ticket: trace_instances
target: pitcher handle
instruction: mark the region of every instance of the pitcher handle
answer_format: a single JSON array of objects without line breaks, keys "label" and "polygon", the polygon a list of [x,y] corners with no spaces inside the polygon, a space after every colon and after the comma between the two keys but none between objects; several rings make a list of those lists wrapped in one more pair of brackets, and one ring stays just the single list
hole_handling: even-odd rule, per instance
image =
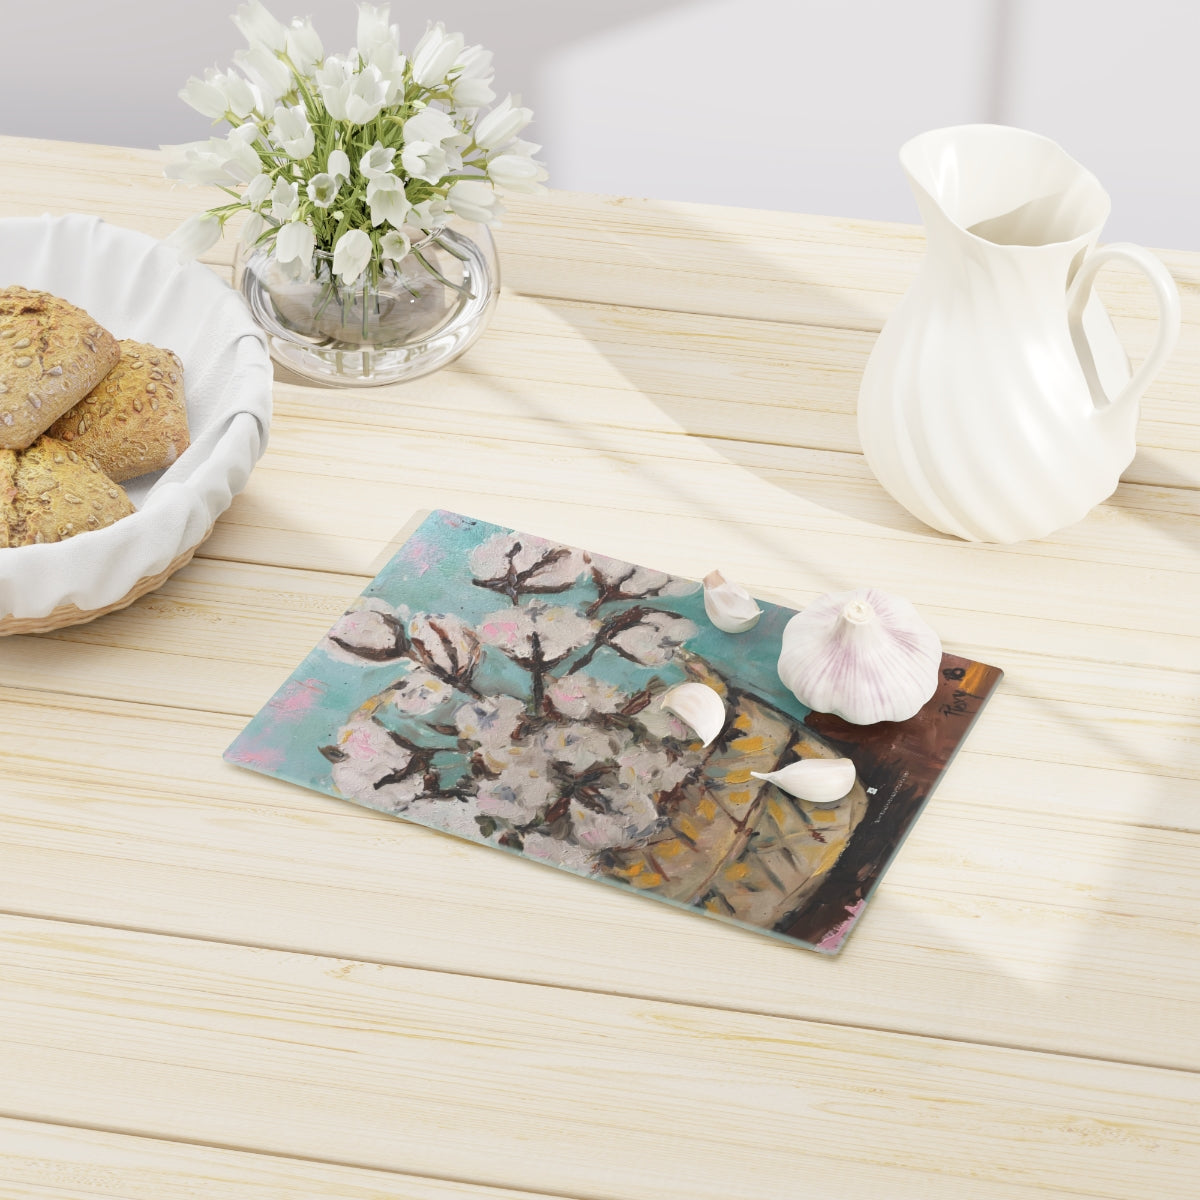
[{"label": "pitcher handle", "polygon": [[[1177,286],[1163,263],[1145,248],[1129,243],[1115,243],[1095,250],[1082,263],[1071,286],[1068,301],[1068,317],[1072,339],[1078,352],[1097,409],[1103,410],[1137,400],[1174,349],[1181,325],[1181,310]],[[1091,295],[1095,277],[1103,266],[1115,260],[1126,260],[1141,269],[1152,285],[1158,304],[1160,318],[1157,339],[1153,348],[1116,398],[1106,396],[1098,376],[1082,323],[1084,309]]]}]

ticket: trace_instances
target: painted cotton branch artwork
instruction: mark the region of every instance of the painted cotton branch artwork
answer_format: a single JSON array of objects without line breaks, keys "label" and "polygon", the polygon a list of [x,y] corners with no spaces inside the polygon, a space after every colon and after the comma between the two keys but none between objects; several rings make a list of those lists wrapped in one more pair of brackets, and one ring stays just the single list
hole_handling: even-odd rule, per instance
[{"label": "painted cotton branch artwork", "polygon": [[[228,750],[226,759],[433,828],[831,952],[838,950],[871,890],[1000,673],[947,655],[945,686],[911,723],[863,731],[809,712],[782,686],[775,672],[781,633],[792,610],[768,604],[756,630],[736,637],[718,630],[705,618],[700,584],[441,510],[430,515]],[[752,777],[802,757],[854,758],[858,776],[851,791],[836,805],[810,805]],[[670,687],[687,680],[705,683],[725,699],[726,727],[708,747],[660,702]]]}]

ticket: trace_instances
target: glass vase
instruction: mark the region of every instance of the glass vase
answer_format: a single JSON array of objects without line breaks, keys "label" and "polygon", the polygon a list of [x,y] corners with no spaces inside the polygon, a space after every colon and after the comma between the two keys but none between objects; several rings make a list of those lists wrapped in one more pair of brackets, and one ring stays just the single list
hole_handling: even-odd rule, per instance
[{"label": "glass vase", "polygon": [[332,252],[314,250],[311,278],[299,280],[275,259],[273,241],[238,255],[234,281],[266,336],[274,360],[306,379],[338,386],[373,386],[405,381],[430,373],[461,355],[485,330],[499,292],[499,267],[491,234],[485,226],[456,221],[415,242],[410,253],[398,263],[385,259],[373,276],[370,268],[349,288],[332,273]]}]

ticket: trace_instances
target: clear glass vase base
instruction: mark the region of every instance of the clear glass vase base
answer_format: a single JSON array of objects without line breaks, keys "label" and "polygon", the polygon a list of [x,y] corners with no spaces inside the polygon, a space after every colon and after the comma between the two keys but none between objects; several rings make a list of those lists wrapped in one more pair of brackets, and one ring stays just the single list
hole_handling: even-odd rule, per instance
[{"label": "clear glass vase base", "polygon": [[305,379],[328,385],[354,387],[385,385],[415,379],[443,367],[465,352],[486,328],[499,291],[499,270],[489,232],[478,226],[470,236],[448,227],[399,264],[389,264],[373,286],[337,287],[328,263],[315,258],[313,279],[297,281],[278,265],[270,247],[259,248],[240,264],[237,285],[267,340],[274,361]]}]

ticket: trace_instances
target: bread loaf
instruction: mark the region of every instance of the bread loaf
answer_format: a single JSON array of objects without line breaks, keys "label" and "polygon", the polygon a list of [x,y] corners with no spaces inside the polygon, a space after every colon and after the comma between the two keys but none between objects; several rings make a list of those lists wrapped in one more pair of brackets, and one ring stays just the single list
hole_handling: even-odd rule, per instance
[{"label": "bread loaf", "polygon": [[118,482],[169,466],[188,447],[189,439],[183,385],[183,365],[173,352],[131,340],[119,342],[120,358],[115,367],[81,400],[48,429],[49,436],[64,441],[81,454],[93,456],[107,475]]},{"label": "bread loaf", "polygon": [[0,449],[14,450],[28,448],[51,423],[83,397],[116,365],[120,353],[115,339],[82,310],[53,295],[14,285],[0,290]]},{"label": "bread loaf", "polygon": [[101,471],[96,461],[45,435],[24,451],[0,450],[0,547],[13,547],[60,540],[108,525],[136,511],[122,488]]}]

